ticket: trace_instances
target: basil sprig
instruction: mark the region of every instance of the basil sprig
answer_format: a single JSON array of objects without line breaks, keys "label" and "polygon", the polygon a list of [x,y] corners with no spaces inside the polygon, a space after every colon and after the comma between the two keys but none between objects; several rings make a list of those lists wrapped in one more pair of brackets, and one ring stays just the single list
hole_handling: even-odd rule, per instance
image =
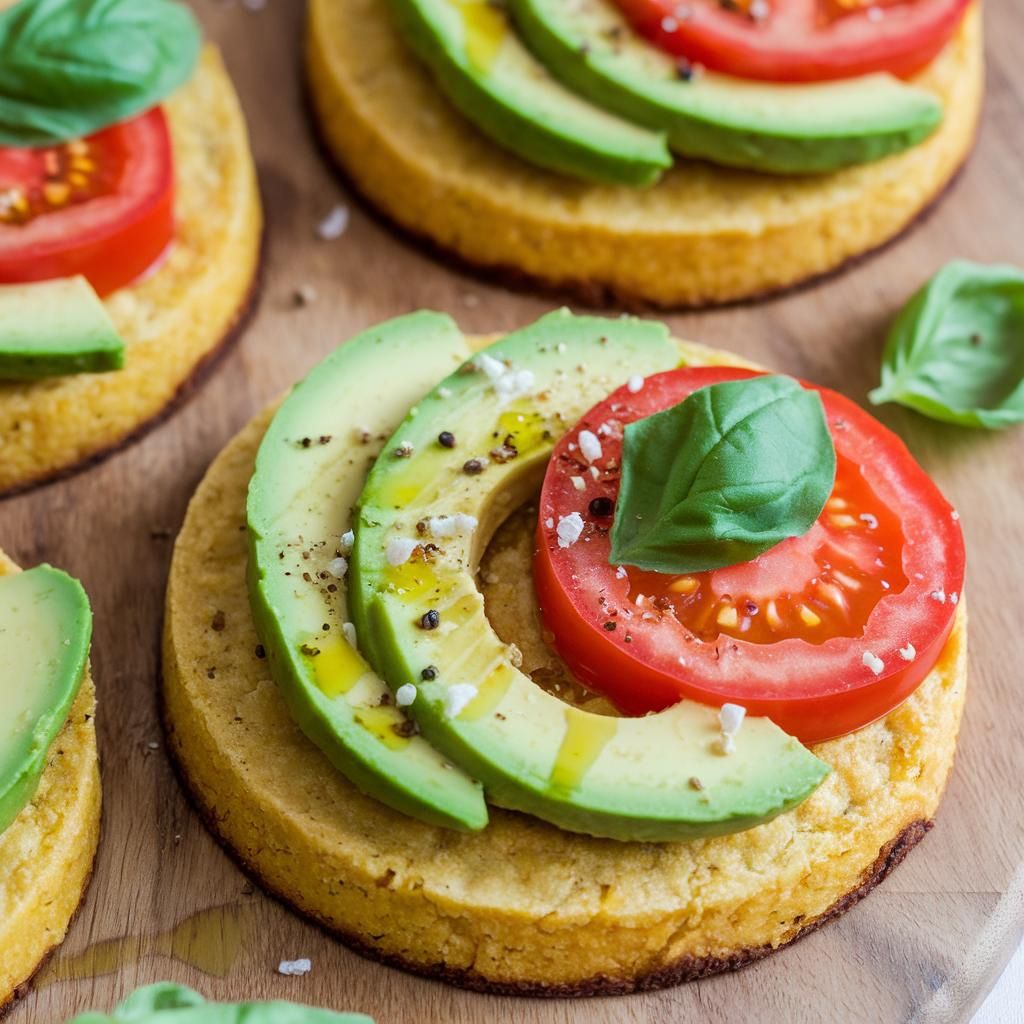
[{"label": "basil sprig", "polygon": [[666,573],[696,572],[749,561],[786,538],[805,534],[815,522],[832,490],[836,467],[835,451],[819,395],[782,376],[762,376],[703,387],[675,406],[630,424],[625,428],[620,489],[612,530],[610,562]]},{"label": "basil sprig", "polygon": [[1024,422],[1024,272],[1012,266],[987,266],[965,261],[953,261],[937,273],[904,308],[892,326],[883,355],[881,386],[868,395],[872,403],[897,402],[932,418],[960,425],[997,429]]},{"label": "basil sprig", "polygon": [[191,75],[201,47],[201,32],[189,8],[172,0],[23,0],[0,14],[0,145],[23,147],[47,145],[82,137],[142,112],[157,104]]}]

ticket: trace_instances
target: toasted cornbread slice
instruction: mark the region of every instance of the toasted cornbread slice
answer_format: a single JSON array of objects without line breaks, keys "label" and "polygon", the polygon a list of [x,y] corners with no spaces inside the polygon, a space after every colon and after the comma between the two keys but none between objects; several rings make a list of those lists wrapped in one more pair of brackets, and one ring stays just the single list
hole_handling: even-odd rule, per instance
[{"label": "toasted cornbread slice", "polygon": [[[50,952],[62,942],[90,879],[100,834],[101,794],[95,727],[95,690],[88,672],[65,725],[55,740],[36,793],[9,828],[0,833],[0,1012],[37,970]],[[18,571],[16,566],[0,551],[0,575]]]},{"label": "toasted cornbread slice", "polygon": [[261,207],[245,123],[236,95],[216,49],[207,47],[191,80],[165,103],[175,155],[176,235],[166,259],[144,279],[111,295],[105,303],[127,347],[125,369],[114,373],[60,377],[33,382],[0,382],[0,493],[15,491],[64,473],[117,447],[160,414],[186,389],[196,373],[238,326],[254,296],[262,229]]},{"label": "toasted cornbread slice", "polygon": [[469,263],[512,281],[521,280],[575,292],[588,304],[615,301],[672,307],[711,304],[758,296],[823,274],[895,237],[941,193],[972,148],[983,95],[983,56],[980,12],[970,11],[959,34],[914,82],[938,94],[946,107],[945,123],[924,144],[879,162],[825,175],[790,177],[745,172],[683,160],[650,190],[590,185],[532,167],[489,141],[451,107],[403,43],[379,0],[310,0],[306,71],[319,128],[332,154],[360,191],[392,221]]},{"label": "toasted cornbread slice", "polygon": [[[293,723],[258,651],[246,586],[245,497],[256,451],[273,409],[254,418],[214,462],[192,502],[173,557],[165,617],[163,694],[169,745],[204,818],[222,841],[264,886],[365,954],[462,985],[493,991],[556,995],[618,992],[670,984],[737,966],[766,954],[856,902],[929,828],[951,767],[966,692],[965,609],[938,664],[912,698],[884,720],[814,750],[834,768],[831,777],[801,807],[749,832],[685,844],[622,843],[565,832],[532,818],[492,808],[490,826],[476,835],[447,831],[404,816],[355,790]],[[539,668],[541,641],[530,579],[528,526],[520,526],[510,552],[500,545],[491,557],[504,613],[492,621]],[[729,355],[688,345],[680,350],[693,363],[736,362]]]}]

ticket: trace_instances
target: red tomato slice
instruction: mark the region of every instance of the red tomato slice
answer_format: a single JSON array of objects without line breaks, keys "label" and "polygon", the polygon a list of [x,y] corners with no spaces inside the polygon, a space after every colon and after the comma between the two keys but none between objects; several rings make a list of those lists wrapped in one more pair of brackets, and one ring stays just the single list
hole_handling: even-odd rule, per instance
[{"label": "red tomato slice", "polygon": [[40,149],[0,148],[0,283],[22,283],[83,274],[101,296],[131,283],[156,263],[170,244],[174,231],[174,186],[171,142],[164,113],[158,107],[144,115],[106,129],[87,138]]},{"label": "red tomato slice", "polygon": [[[806,536],[786,540],[749,563],[682,576],[609,565],[609,535],[619,484],[618,467],[625,424],[676,404],[697,389],[714,383],[754,376],[748,371],[717,367],[676,370],[650,377],[636,394],[623,387],[593,409],[559,442],[550,461],[541,494],[534,573],[539,602],[556,649],[583,683],[610,698],[625,714],[642,715],[688,698],[716,706],[732,701],[770,719],[806,743],[846,734],[885,715],[914,692],[937,660],[950,633],[964,578],[964,547],[957,515],[896,436],[842,395],[819,388],[838,454],[835,488],[821,516]],[[583,534],[566,548],[558,544],[558,522],[575,512],[583,516]],[[578,436],[586,428],[600,438],[603,452],[592,467],[579,451]]]},{"label": "red tomato slice", "polygon": [[668,52],[714,70],[747,79],[812,82],[854,77],[875,72],[888,72],[901,77],[911,76],[932,61],[956,31],[971,0],[729,0],[616,0],[622,10],[638,30]]}]

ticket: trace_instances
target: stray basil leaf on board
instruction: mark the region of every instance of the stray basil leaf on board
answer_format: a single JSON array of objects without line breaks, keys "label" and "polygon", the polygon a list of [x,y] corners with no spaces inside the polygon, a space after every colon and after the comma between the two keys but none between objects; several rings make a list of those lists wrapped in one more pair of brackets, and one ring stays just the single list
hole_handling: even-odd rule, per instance
[{"label": "stray basil leaf on board", "polygon": [[1024,271],[1008,265],[987,266],[966,261],[953,261],[937,273],[904,308],[892,325],[883,355],[881,385],[868,395],[872,403],[896,402],[937,420],[965,426],[999,429],[1024,422]]},{"label": "stray basil leaf on board", "polygon": [[0,145],[16,147],[44,146],[80,138],[141,113],[156,105],[190,77],[199,55],[202,34],[192,13],[185,5],[171,0],[23,0],[0,13]]},{"label": "stray basil leaf on board", "polygon": [[624,436],[621,486],[611,533],[611,562],[664,573],[697,572],[749,561],[785,539],[806,533],[820,514],[833,488],[836,468],[835,450],[819,395],[786,376],[765,376],[702,387],[676,406],[627,425]]}]

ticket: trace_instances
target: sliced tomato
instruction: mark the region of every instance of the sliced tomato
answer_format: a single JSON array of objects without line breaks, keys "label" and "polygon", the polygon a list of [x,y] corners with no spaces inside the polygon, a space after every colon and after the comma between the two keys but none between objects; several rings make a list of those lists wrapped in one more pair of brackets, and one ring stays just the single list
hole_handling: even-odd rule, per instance
[{"label": "sliced tomato", "polygon": [[[951,630],[964,578],[964,545],[956,513],[896,436],[848,399],[819,388],[838,456],[834,489],[818,521],[806,535],[784,541],[749,563],[679,576],[610,565],[610,533],[617,496],[623,429],[627,423],[676,404],[701,387],[754,375],[748,371],[720,367],[681,369],[649,377],[638,392],[622,388],[592,410],[560,441],[549,464],[541,494],[534,573],[539,602],[556,649],[579,679],[632,716],[659,710],[687,697],[716,707],[730,701],[769,718],[805,743],[846,734],[885,715],[914,692],[937,660]],[[583,517],[583,533],[567,547],[559,545],[558,524],[575,513]],[[601,439],[602,453],[592,466],[579,451],[578,436],[586,428]]]},{"label": "sliced tomato", "polygon": [[954,34],[972,0],[728,0],[617,0],[618,5],[638,30],[668,52],[707,68],[747,79],[811,82],[854,77],[875,72],[886,72],[908,78],[931,62]]},{"label": "sliced tomato", "polygon": [[83,139],[38,149],[0,148],[0,283],[21,283],[83,274],[101,296],[127,285],[151,268],[167,250],[174,233],[174,181],[171,141],[164,113],[159,108]]}]

